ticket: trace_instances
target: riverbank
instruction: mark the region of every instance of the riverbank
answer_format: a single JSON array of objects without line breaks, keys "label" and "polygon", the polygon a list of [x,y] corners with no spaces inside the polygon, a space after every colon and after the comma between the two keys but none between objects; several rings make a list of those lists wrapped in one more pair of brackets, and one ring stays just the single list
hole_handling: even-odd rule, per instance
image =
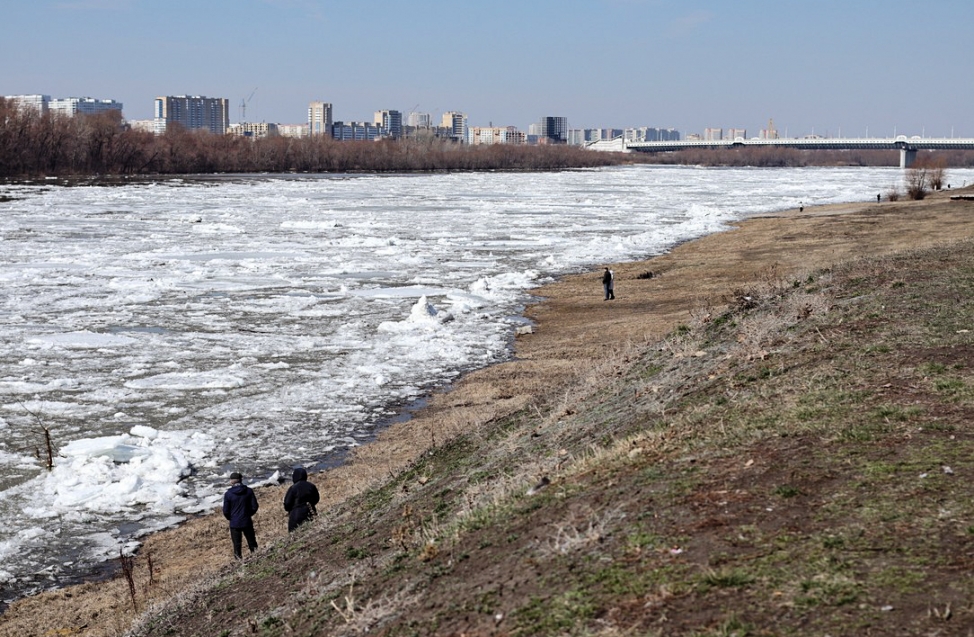
[{"label": "riverbank", "polygon": [[[536,324],[535,333],[518,336],[515,360],[470,374],[449,393],[437,394],[415,418],[385,430],[373,444],[355,449],[346,465],[313,477],[323,495],[322,511],[379,486],[408,469],[429,450],[442,448],[448,441],[532,407],[559,401],[559,393],[573,389],[593,372],[600,381],[606,379],[605,362],[622,365],[627,356],[695,318],[719,310],[734,301],[736,291],[769,278],[787,279],[852,259],[927,247],[974,236],[974,212],[971,201],[950,201],[945,193],[936,193],[925,201],[839,205],[751,218],[733,230],[687,243],[654,260],[613,265],[617,280],[615,301],[602,301],[599,273],[565,278],[536,292],[544,301],[529,308],[527,314]],[[234,573],[225,526],[220,517],[212,514],[147,538],[136,562],[133,580],[135,605],[141,610],[170,598],[189,598],[190,592],[221,573]],[[0,635],[74,634],[111,635],[124,633],[135,617],[129,583],[123,578],[43,594],[14,604],[0,620]],[[281,506],[284,486],[259,490],[262,511],[257,517],[257,535],[265,553],[287,542]]]}]

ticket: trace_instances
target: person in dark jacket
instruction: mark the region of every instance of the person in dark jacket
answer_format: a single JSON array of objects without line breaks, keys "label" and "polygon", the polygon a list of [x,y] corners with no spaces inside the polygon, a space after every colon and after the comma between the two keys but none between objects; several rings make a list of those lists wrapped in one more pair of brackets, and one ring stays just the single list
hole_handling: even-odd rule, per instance
[{"label": "person in dark jacket", "polygon": [[242,483],[242,475],[236,471],[230,475],[231,487],[226,491],[223,501],[223,513],[229,524],[234,554],[237,559],[242,559],[242,539],[246,538],[249,550],[252,554],[258,547],[255,534],[252,517],[258,511],[258,502],[253,490]]},{"label": "person in dark jacket", "polygon": [[614,273],[607,267],[606,267],[602,276],[602,281],[604,289],[604,300],[614,300]]},{"label": "person in dark jacket", "polygon": [[292,477],[293,483],[286,493],[283,502],[284,508],[288,513],[288,531],[293,532],[296,528],[316,515],[316,506],[319,501],[319,493],[315,485],[307,481],[307,471],[301,467],[294,469]]}]

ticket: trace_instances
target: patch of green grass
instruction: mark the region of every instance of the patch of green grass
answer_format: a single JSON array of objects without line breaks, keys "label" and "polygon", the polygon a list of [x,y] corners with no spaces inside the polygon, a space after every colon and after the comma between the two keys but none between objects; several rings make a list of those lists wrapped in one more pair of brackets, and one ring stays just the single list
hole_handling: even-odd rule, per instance
[{"label": "patch of green grass", "polygon": [[756,580],[750,573],[741,569],[730,569],[712,570],[707,572],[699,579],[699,583],[705,590],[711,588],[739,588],[747,586]]},{"label": "patch of green grass", "polygon": [[940,378],[935,380],[933,384],[934,388],[937,392],[945,395],[951,398],[956,398],[965,393],[966,383],[961,378]]},{"label": "patch of green grass", "polygon": [[774,494],[783,498],[790,498],[795,497],[802,494],[802,491],[798,488],[791,485],[780,485],[774,489]]},{"label": "patch of green grass", "polygon": [[751,625],[739,619],[736,615],[732,616],[724,620],[714,629],[703,632],[696,632],[692,633],[691,637],[746,637],[752,634],[753,629]]},{"label": "patch of green grass", "polygon": [[946,366],[938,362],[928,362],[921,365],[919,369],[924,375],[939,375],[946,372]]},{"label": "patch of green grass", "polygon": [[842,574],[829,573],[818,575],[800,582],[800,594],[796,595],[795,600],[796,605],[800,607],[831,606],[841,606],[856,603],[861,593],[861,584]]},{"label": "patch of green grass", "polygon": [[562,635],[576,632],[580,627],[579,625],[592,619],[595,615],[597,609],[589,596],[578,591],[569,590],[550,598],[534,597],[523,607],[515,612],[514,617],[515,628],[512,634],[525,637],[547,635]]},{"label": "patch of green grass", "polygon": [[626,538],[625,544],[630,551],[640,551],[643,549],[652,548],[666,545],[665,541],[659,536],[654,533],[638,530],[629,534]]},{"label": "patch of green grass", "polygon": [[352,560],[359,560],[368,558],[370,554],[366,549],[353,546],[348,546],[345,551],[345,558]]},{"label": "patch of green grass", "polygon": [[920,585],[925,579],[924,571],[920,569],[897,566],[890,566],[870,576],[869,583],[871,588],[881,587],[892,590],[900,594],[907,594],[919,591]]},{"label": "patch of green grass", "polygon": [[870,416],[874,419],[884,422],[906,422],[913,419],[922,413],[921,409],[917,407],[909,407],[905,408],[899,405],[884,404],[879,406],[870,412]]}]

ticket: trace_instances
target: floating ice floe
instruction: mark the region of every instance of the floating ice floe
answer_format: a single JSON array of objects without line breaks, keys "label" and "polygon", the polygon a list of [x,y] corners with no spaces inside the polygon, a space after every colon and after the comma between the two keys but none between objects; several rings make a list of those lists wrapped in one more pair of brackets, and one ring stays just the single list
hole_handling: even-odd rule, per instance
[{"label": "floating ice floe", "polygon": [[428,301],[426,296],[422,296],[412,307],[409,315],[403,322],[389,321],[380,323],[377,329],[381,332],[397,332],[410,331],[418,329],[433,329],[437,326],[454,320],[454,316],[450,312],[440,311]]},{"label": "floating ice floe", "polygon": [[81,509],[89,512],[109,514],[140,506],[155,514],[172,513],[197,502],[189,496],[181,481],[192,473],[195,462],[203,460],[214,446],[213,439],[194,431],[164,432],[142,425],[135,425],[128,433],[72,441],[61,448],[52,469],[43,479],[39,497],[34,505],[26,507],[24,512],[32,517],[43,518],[66,514]]},{"label": "floating ice floe", "polygon": [[127,336],[86,331],[44,335],[28,339],[28,342],[37,344],[43,347],[60,347],[73,349],[110,348],[127,346],[137,343],[136,339]]}]

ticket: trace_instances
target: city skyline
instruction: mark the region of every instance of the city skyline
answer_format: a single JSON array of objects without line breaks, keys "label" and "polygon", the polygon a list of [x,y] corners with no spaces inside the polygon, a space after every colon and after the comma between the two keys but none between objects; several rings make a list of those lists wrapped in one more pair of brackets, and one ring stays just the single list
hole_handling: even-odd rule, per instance
[{"label": "city skyline", "polygon": [[944,0],[921,6],[904,0],[798,3],[647,0],[489,1],[472,10],[436,0],[404,5],[378,0],[364,16],[332,0],[214,0],[202,6],[182,0],[161,6],[136,0],[40,0],[7,8],[0,29],[0,50],[10,62],[0,74],[0,94],[48,94],[54,97],[89,97],[122,101],[127,119],[151,119],[155,97],[162,95],[205,95],[229,99],[230,122],[238,122],[246,102],[246,122],[306,123],[308,103],[318,100],[334,104],[334,120],[367,121],[379,110],[428,113],[435,119],[449,110],[467,113],[469,126],[515,126],[522,131],[546,115],[566,117],[571,128],[624,128],[650,126],[701,134],[706,128],[745,129],[753,137],[772,120],[781,134],[862,137],[905,135],[974,137],[969,111],[974,91],[963,75],[969,55],[963,28],[974,15],[974,4]]}]

